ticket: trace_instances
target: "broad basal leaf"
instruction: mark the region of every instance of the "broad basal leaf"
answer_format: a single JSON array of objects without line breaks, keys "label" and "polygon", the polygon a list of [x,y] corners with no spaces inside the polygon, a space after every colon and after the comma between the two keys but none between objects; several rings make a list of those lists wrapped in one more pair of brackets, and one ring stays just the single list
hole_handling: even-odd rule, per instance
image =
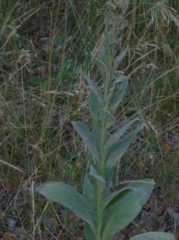
[{"label": "broad basal leaf", "polygon": [[174,236],[172,234],[160,232],[150,232],[142,234],[141,234],[131,238],[130,240],[175,240]]},{"label": "broad basal leaf", "polygon": [[114,235],[119,231],[126,227],[129,223],[133,221],[135,217],[139,214],[142,208],[142,207],[146,202],[151,194],[152,191],[154,186],[154,181],[152,180],[141,180],[140,182],[136,182],[125,186],[134,189],[132,192],[130,192],[109,208],[109,211],[107,211],[104,217],[105,218],[103,226],[102,240],[111,240]]},{"label": "broad basal leaf", "polygon": [[113,86],[111,92],[112,90],[112,96],[111,94],[109,108],[112,114],[114,114],[125,93],[128,85],[129,80],[129,76],[127,76],[121,75],[120,77],[115,80],[117,81],[114,81]]},{"label": "broad basal leaf", "polygon": [[92,135],[88,128],[84,123],[80,122],[72,122],[73,126],[80,136],[84,142],[87,147],[89,151],[92,155],[96,161],[99,161],[99,154],[97,148],[95,144],[95,140],[94,140]]},{"label": "broad basal leaf", "polygon": [[109,149],[105,149],[105,153],[107,157],[107,161],[106,165],[107,169],[111,169],[116,163],[123,155],[127,149],[129,145],[133,140],[137,134],[143,127],[143,125],[138,127],[137,128],[129,133],[124,139],[120,140],[119,141],[119,142],[110,148]]},{"label": "broad basal leaf", "polygon": [[94,231],[94,218],[93,216],[94,212],[93,208],[89,205],[85,198],[75,190],[75,188],[67,184],[60,182],[47,182],[42,184],[35,190],[47,198],[56,202],[68,208],[72,211],[80,218],[87,222]]}]

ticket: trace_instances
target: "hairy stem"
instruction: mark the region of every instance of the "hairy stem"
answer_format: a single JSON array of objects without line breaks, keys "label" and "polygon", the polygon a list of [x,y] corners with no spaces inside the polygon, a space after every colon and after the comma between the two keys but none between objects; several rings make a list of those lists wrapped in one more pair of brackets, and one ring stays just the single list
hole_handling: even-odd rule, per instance
[{"label": "hairy stem", "polygon": [[[99,182],[98,184],[98,188],[97,207],[97,217],[96,236],[96,240],[101,240],[102,228],[102,215],[101,208],[103,201],[103,195],[104,187],[105,187],[103,183]],[[104,149],[106,141],[106,118],[104,118],[102,124],[101,133],[101,137],[100,156],[100,167],[99,171],[100,175],[104,177],[105,180],[105,160]],[[108,67],[109,73],[107,77],[106,76],[104,95],[104,111],[108,111],[109,107],[109,89],[111,77],[112,69],[112,60],[110,54],[109,56],[108,63]]]},{"label": "hairy stem", "polygon": [[[108,72],[106,76],[104,90],[104,105],[103,110],[106,112],[110,111],[109,110],[109,96],[110,82],[112,78],[113,70],[113,62],[114,54],[112,50],[111,52],[111,46],[109,45],[107,50],[108,54],[107,59],[107,66]],[[103,183],[99,182],[98,181],[98,186],[97,205],[97,214],[96,233],[95,240],[102,240],[102,228],[103,218],[101,210],[101,207],[103,203],[104,199],[104,189],[105,187]],[[101,176],[105,179],[106,178],[105,159],[104,149],[106,141],[106,129],[107,131],[106,122],[106,117],[102,120],[101,135],[100,156],[100,167],[99,172]],[[115,42],[116,33],[119,16],[116,16],[116,21],[113,25],[110,31],[111,37],[110,42],[111,44]]]}]

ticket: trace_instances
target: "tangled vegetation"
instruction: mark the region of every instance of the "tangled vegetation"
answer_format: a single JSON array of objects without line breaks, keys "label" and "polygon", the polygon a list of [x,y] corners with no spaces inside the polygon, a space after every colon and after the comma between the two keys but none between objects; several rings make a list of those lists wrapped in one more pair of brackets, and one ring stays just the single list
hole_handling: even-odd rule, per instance
[{"label": "tangled vegetation", "polygon": [[[97,84],[103,88],[103,81],[99,70],[95,64],[95,60],[98,56],[105,36],[106,17],[110,7],[114,8],[114,2],[103,0],[93,1],[19,0],[0,1],[0,15],[1,27],[0,40],[1,44],[0,59],[1,75],[0,82],[1,86],[0,91],[0,149],[1,153],[0,162],[1,171],[0,186],[1,211],[0,230],[0,238],[5,239],[83,239],[83,226],[80,220],[69,211],[49,201],[35,193],[36,187],[41,183],[47,181],[61,181],[72,184],[80,193],[86,167],[87,157],[84,153],[84,147],[72,126],[71,121],[83,121],[89,126],[91,122],[89,111],[87,106],[89,95],[89,88],[83,77],[90,74]],[[130,75],[130,81],[122,103],[116,113],[116,122],[119,128],[130,116],[139,115],[146,126],[132,143],[129,149],[122,159],[121,164],[117,165],[113,182],[113,187],[122,182],[138,179],[154,178],[156,183],[153,196],[136,221],[133,221],[129,227],[122,230],[116,239],[128,239],[138,234],[150,231],[161,231],[172,232],[177,238],[179,225],[177,217],[178,212],[179,158],[178,129],[178,84],[179,67],[178,62],[179,8],[177,0],[160,1],[154,0],[141,0],[125,1],[126,11],[122,20],[124,30],[115,49],[117,55],[125,50],[125,58],[115,66],[114,78],[120,75]]]}]

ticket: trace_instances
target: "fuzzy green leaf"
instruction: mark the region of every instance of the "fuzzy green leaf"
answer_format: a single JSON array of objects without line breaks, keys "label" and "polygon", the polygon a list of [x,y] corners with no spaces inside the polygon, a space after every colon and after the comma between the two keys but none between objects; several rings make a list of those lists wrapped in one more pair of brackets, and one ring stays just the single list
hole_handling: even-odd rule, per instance
[{"label": "fuzzy green leaf", "polygon": [[109,72],[106,66],[105,64],[104,66],[104,63],[100,61],[100,60],[93,57],[94,61],[98,68],[103,79],[104,79],[108,78],[106,77],[109,76]]},{"label": "fuzzy green leaf", "polygon": [[94,209],[96,206],[95,207],[96,203],[96,196],[94,187],[91,182],[88,176],[88,174],[86,174],[85,177],[83,187],[83,194],[84,196],[87,200],[91,207],[92,206]]},{"label": "fuzzy green leaf", "polygon": [[94,231],[94,224],[93,211],[94,211],[83,196],[76,191],[75,188],[67,184],[60,182],[47,182],[42,184],[35,190],[47,198],[56,202],[68,208],[72,211],[80,218],[87,222]]},{"label": "fuzzy green leaf", "polygon": [[115,124],[115,119],[111,112],[109,111],[105,111],[102,109],[99,114],[101,120],[102,119],[106,119],[106,128],[108,128]]},{"label": "fuzzy green leaf", "polygon": [[99,155],[96,145],[95,147],[95,142],[91,133],[88,128],[84,123],[80,122],[72,122],[73,126],[80,136],[84,142],[87,147],[89,151],[92,155],[96,161],[99,161]]},{"label": "fuzzy green leaf", "polygon": [[131,238],[130,240],[175,240],[174,236],[173,235],[169,233],[157,232],[149,232],[147,233],[141,234]]},{"label": "fuzzy green leaf", "polygon": [[127,187],[125,188],[124,188],[120,190],[114,192],[109,195],[106,199],[103,205],[103,208],[102,206],[103,211],[107,211],[111,206],[123,198],[128,194],[132,192],[133,191],[135,190],[132,188]]},{"label": "fuzzy green leaf", "polygon": [[85,239],[88,240],[94,240],[95,239],[95,235],[94,235],[93,231],[90,226],[87,222],[84,222],[84,229]]},{"label": "fuzzy green leaf", "polygon": [[99,101],[103,102],[103,96],[100,90],[96,84],[90,77],[85,75],[85,78],[88,83],[89,84],[91,89],[97,97]]},{"label": "fuzzy green leaf", "polygon": [[108,128],[114,124],[115,123],[115,119],[113,115],[112,115],[110,111],[104,111],[103,108],[103,97],[101,92],[96,84],[87,76],[85,76],[85,77],[89,84],[91,89],[91,92],[89,101],[89,105],[90,113],[92,117],[94,124],[95,125],[99,127],[99,125],[100,127],[104,118],[106,119],[106,127]]},{"label": "fuzzy green leaf", "polygon": [[103,117],[101,113],[101,112],[103,108],[103,101],[96,95],[92,89],[91,88],[91,92],[89,102],[89,106],[90,114],[91,114],[94,125],[98,126],[99,128],[101,125],[102,121],[102,117]]},{"label": "fuzzy green leaf", "polygon": [[138,127],[137,128],[129,133],[125,138],[121,140],[116,144],[108,149],[105,149],[106,154],[107,158],[106,168],[109,169],[111,169],[123,155],[127,149],[129,145],[133,140],[137,134],[144,126],[144,125]]},{"label": "fuzzy green leaf", "polygon": [[111,136],[108,140],[105,146],[105,149],[108,149],[118,141],[127,130],[134,122],[138,120],[138,118],[136,118],[132,120],[127,122],[121,127],[113,134]]},{"label": "fuzzy green leaf", "polygon": [[98,126],[98,128],[101,128],[103,120],[104,118],[106,122],[106,128],[108,128],[115,124],[115,119],[113,115],[112,115],[110,111],[104,111],[103,107],[103,103],[99,102],[96,96],[91,92],[89,103],[90,114],[91,114],[93,121],[94,125]]},{"label": "fuzzy green leaf", "polygon": [[91,132],[93,138],[95,142],[95,144],[97,147],[97,148],[99,152],[101,142],[100,133],[99,129],[95,126],[94,126]]},{"label": "fuzzy green leaf", "polygon": [[107,33],[104,39],[103,46],[102,44],[101,50],[99,56],[99,61],[103,63],[104,65],[104,66],[108,67],[108,66],[110,59],[110,50],[111,38],[111,34]]},{"label": "fuzzy green leaf", "polygon": [[102,121],[101,116],[100,118],[99,114],[103,107],[103,96],[100,90],[96,84],[89,76],[85,76],[86,81],[87,81],[90,86],[91,91],[90,95],[89,104],[90,115],[91,114],[94,124],[100,126],[100,122]]},{"label": "fuzzy green leaf", "polygon": [[105,218],[103,226],[102,239],[105,240],[111,240],[114,235],[119,231],[126,227],[129,223],[133,221],[135,217],[139,214],[142,208],[142,207],[146,202],[150,196],[154,186],[154,181],[152,180],[141,180],[143,181],[133,183],[126,186],[135,190],[130,193],[129,193],[112,206],[110,207],[109,211],[107,211],[104,217]]},{"label": "fuzzy green leaf", "polygon": [[105,183],[105,180],[104,179],[101,175],[100,176],[92,165],[90,165],[90,175],[94,177],[97,181],[99,181],[103,183]]},{"label": "fuzzy green leaf", "polygon": [[128,84],[129,80],[129,76],[127,76],[121,75],[120,77],[115,80],[117,81],[114,81],[113,86],[111,90],[112,94],[110,98],[110,102],[109,107],[112,114],[114,114],[115,113],[117,108],[121,101],[126,91]]}]

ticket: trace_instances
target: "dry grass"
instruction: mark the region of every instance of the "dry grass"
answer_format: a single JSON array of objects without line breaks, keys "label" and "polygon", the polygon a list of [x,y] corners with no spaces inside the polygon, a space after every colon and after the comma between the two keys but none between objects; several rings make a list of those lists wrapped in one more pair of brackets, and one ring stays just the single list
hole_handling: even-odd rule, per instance
[{"label": "dry grass", "polygon": [[[84,172],[83,167],[85,157],[81,143],[72,128],[71,121],[78,119],[89,122],[87,105],[88,89],[80,73],[82,68],[85,73],[89,72],[100,84],[101,80],[90,56],[91,52],[97,56],[104,32],[104,19],[108,9],[106,1],[57,1],[53,0],[39,1],[0,1],[1,6],[0,19],[1,23],[0,44],[0,87],[0,166],[1,170],[0,187],[1,210],[0,235],[4,239],[10,239],[10,234],[18,239],[82,239],[82,226],[78,219],[62,208],[48,202],[35,193],[35,187],[41,182],[49,180],[61,180],[69,182],[80,190]],[[178,190],[179,176],[178,107],[179,85],[178,81],[179,67],[178,63],[179,7],[177,1],[136,1],[129,2],[128,10],[126,15],[127,23],[122,40],[115,52],[120,52],[128,46],[128,50],[123,64],[116,69],[131,75],[131,83],[122,106],[117,117],[120,123],[133,114],[140,114],[141,118],[147,123],[148,127],[138,138],[126,155],[120,168],[120,175],[116,174],[118,180],[132,179],[152,177],[156,179],[158,189],[154,198],[157,202],[149,207],[155,209],[160,209],[159,205],[166,209],[170,206],[177,211]],[[172,231],[178,232],[167,218],[167,212],[162,223],[169,223]]]}]

